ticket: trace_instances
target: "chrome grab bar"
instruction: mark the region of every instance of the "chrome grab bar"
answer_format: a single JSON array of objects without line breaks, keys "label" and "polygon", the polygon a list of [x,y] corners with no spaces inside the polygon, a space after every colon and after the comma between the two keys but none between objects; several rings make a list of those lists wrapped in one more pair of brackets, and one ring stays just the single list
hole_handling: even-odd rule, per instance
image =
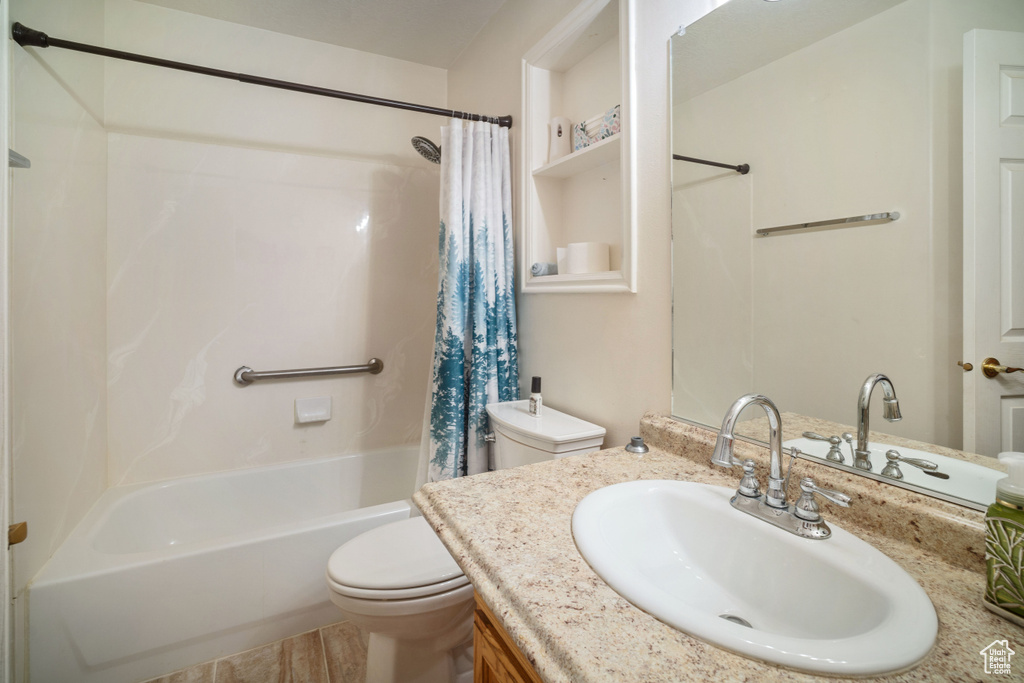
[{"label": "chrome grab bar", "polygon": [[234,374],[234,379],[239,385],[246,386],[255,381],[273,379],[289,379],[362,373],[379,374],[383,369],[383,362],[376,358],[372,358],[364,365],[355,365],[273,371],[257,372],[246,366],[239,367]]}]

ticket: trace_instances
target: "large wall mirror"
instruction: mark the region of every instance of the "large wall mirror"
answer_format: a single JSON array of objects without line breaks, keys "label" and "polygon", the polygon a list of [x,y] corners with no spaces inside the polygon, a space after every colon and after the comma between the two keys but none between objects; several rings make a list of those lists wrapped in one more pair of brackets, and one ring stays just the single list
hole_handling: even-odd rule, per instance
[{"label": "large wall mirror", "polygon": [[[976,348],[977,358],[965,358],[963,171],[964,34],[974,29],[1020,32],[1024,42],[1024,3],[1019,0],[780,0],[731,0],[671,38],[673,153],[732,165],[749,164],[750,173],[681,161],[673,161],[673,415],[717,428],[730,404],[743,393],[765,393],[784,411],[849,426],[855,425],[858,394],[867,376],[880,372],[892,379],[902,410],[902,422],[883,422],[880,395],[872,400],[871,427],[897,437],[993,457],[1000,450],[1024,450],[1024,373],[999,375],[1001,419],[965,423],[965,388],[986,381],[980,369],[987,349]],[[1019,294],[1003,336],[1020,336],[1021,356],[1001,358],[1006,366],[1024,365],[1024,297]],[[879,219],[755,236],[761,229],[897,212],[898,220]],[[1010,290],[1024,291],[1024,247],[1017,256],[982,267],[1001,268]],[[1024,69],[1008,74],[1010,106],[1024,108]],[[1024,236],[1024,210],[1007,217],[1015,234]],[[1024,188],[1024,167],[1006,182]],[[967,374],[957,362],[971,363],[975,369]]]}]

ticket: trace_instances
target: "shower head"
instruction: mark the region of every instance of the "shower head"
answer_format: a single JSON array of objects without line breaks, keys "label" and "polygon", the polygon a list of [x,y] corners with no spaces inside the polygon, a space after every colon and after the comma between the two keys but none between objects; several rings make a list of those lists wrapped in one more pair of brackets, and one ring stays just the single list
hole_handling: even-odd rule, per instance
[{"label": "shower head", "polygon": [[429,161],[436,164],[440,164],[441,152],[440,148],[430,140],[423,137],[417,136],[412,138],[411,142],[415,150],[422,156]]}]

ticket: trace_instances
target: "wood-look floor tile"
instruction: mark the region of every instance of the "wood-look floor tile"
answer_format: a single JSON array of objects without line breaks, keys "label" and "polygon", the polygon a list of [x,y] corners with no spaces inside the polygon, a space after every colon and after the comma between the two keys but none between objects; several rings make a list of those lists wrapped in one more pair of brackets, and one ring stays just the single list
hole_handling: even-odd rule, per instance
[{"label": "wood-look floor tile", "polygon": [[145,683],[214,683],[215,662],[211,661],[205,663],[193,666],[189,668],[148,681]]},{"label": "wood-look floor tile", "polygon": [[318,631],[312,631],[307,633],[218,660],[216,668],[216,683],[328,683],[321,640]]},{"label": "wood-look floor tile", "polygon": [[325,627],[320,630],[323,640],[330,683],[364,683],[366,675],[366,658],[368,634],[350,622],[342,622]]}]

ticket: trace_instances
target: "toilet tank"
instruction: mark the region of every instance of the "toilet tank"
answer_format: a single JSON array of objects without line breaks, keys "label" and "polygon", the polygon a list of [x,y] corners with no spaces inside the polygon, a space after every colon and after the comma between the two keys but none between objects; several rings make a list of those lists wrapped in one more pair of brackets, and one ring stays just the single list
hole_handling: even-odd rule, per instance
[{"label": "toilet tank", "polygon": [[492,465],[495,470],[525,465],[552,459],[594,452],[601,447],[606,432],[604,428],[545,406],[539,417],[530,415],[528,409],[529,400],[512,401],[486,405],[495,439],[492,449]]}]

